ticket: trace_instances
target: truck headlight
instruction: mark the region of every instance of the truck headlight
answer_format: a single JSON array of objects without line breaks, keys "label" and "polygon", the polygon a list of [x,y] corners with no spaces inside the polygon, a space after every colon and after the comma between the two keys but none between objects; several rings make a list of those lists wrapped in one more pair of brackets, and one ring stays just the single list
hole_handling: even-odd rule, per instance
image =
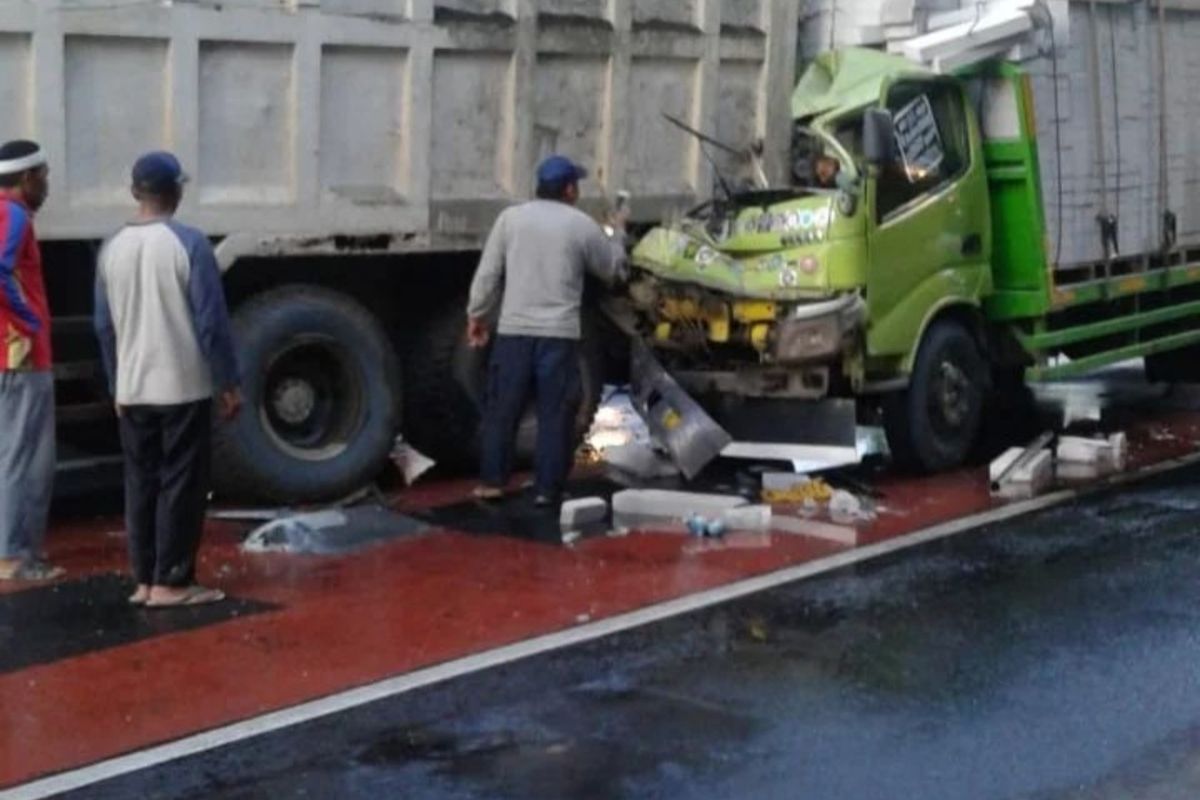
[{"label": "truck headlight", "polygon": [[776,362],[792,362],[809,361],[835,355],[841,351],[842,326],[838,315],[832,314],[817,319],[803,320],[784,320],[776,325],[772,354]]},{"label": "truck headlight", "polygon": [[770,354],[776,363],[789,363],[815,361],[838,355],[842,350],[845,338],[865,320],[866,305],[859,295],[849,294],[832,300],[796,306],[787,317],[780,320],[775,326],[772,337]]}]

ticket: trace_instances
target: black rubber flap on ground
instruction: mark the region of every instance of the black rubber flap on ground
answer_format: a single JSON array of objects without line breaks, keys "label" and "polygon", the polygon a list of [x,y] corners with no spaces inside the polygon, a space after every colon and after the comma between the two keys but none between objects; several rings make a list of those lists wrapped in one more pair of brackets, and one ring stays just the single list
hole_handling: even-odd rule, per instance
[{"label": "black rubber flap on ground", "polygon": [[[541,542],[561,543],[560,509],[557,505],[546,508],[535,507],[533,491],[516,492],[498,503],[473,500],[416,512],[416,516],[435,526],[477,535],[497,535]],[[608,480],[597,478],[570,482],[567,491],[568,498],[601,497],[609,501],[613,493],[623,488]],[[585,535],[603,531],[607,524],[598,526],[598,531],[584,530]]]},{"label": "black rubber flap on ground", "polygon": [[191,630],[274,609],[273,605],[232,598],[219,603],[190,607],[147,609],[130,606],[126,599],[134,588],[131,580],[122,575],[105,574],[0,596],[0,674],[174,633]]}]

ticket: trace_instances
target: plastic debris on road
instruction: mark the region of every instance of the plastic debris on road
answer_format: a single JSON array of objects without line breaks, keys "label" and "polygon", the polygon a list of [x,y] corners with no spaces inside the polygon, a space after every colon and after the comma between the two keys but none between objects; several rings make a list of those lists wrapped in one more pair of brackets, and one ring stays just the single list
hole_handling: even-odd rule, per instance
[{"label": "plastic debris on road", "polygon": [[282,517],[259,527],[250,533],[241,546],[247,552],[332,555],[350,552],[382,541],[423,532],[429,528],[425,523],[387,508],[378,506],[361,506]]},{"label": "plastic debris on road", "polygon": [[434,461],[418,451],[398,436],[395,441],[390,457],[401,473],[406,485],[411,486],[424,474],[435,465]]}]

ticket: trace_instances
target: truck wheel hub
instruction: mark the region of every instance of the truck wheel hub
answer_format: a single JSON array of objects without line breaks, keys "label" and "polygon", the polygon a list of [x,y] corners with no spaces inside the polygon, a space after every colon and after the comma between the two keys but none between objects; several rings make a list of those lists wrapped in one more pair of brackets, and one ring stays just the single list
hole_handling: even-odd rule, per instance
[{"label": "truck wheel hub", "polygon": [[297,378],[289,378],[280,382],[276,388],[272,400],[276,413],[282,421],[294,425],[300,425],[311,416],[316,405],[317,400],[315,388],[308,381]]},{"label": "truck wheel hub", "polygon": [[965,423],[969,412],[969,382],[963,370],[955,364],[947,361],[941,364],[938,383],[935,393],[938,407],[942,417],[947,424],[957,427]]}]

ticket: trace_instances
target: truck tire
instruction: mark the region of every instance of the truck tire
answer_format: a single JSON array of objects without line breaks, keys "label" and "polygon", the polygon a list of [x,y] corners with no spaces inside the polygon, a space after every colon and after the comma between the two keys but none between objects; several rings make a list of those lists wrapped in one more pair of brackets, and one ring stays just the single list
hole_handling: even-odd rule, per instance
[{"label": "truck tire", "polygon": [[[450,305],[435,316],[413,347],[406,367],[405,436],[417,449],[426,453],[440,465],[459,472],[476,470],[479,464],[480,432],[489,349],[479,350],[468,347],[465,338],[465,298]],[[580,350],[582,399],[576,426],[577,441],[582,441],[595,415],[603,388],[603,352],[590,322],[586,320]],[[518,426],[514,455],[518,466],[527,466],[533,462],[536,434],[535,414],[530,406]]]},{"label": "truck tire", "polygon": [[887,397],[884,402],[884,423],[890,449],[897,464],[910,471],[931,473],[953,468],[963,464],[979,436],[987,378],[987,367],[974,338],[964,326],[952,319],[934,322],[927,332],[920,346],[908,390]]},{"label": "truck tire", "polygon": [[254,297],[235,312],[233,324],[242,370],[245,404],[236,421],[218,426],[214,452],[216,488],[225,495],[284,503],[309,502],[342,497],[371,482],[385,466],[399,426],[400,374],[395,352],[378,320],[357,302],[337,292],[304,286],[285,286]]}]

